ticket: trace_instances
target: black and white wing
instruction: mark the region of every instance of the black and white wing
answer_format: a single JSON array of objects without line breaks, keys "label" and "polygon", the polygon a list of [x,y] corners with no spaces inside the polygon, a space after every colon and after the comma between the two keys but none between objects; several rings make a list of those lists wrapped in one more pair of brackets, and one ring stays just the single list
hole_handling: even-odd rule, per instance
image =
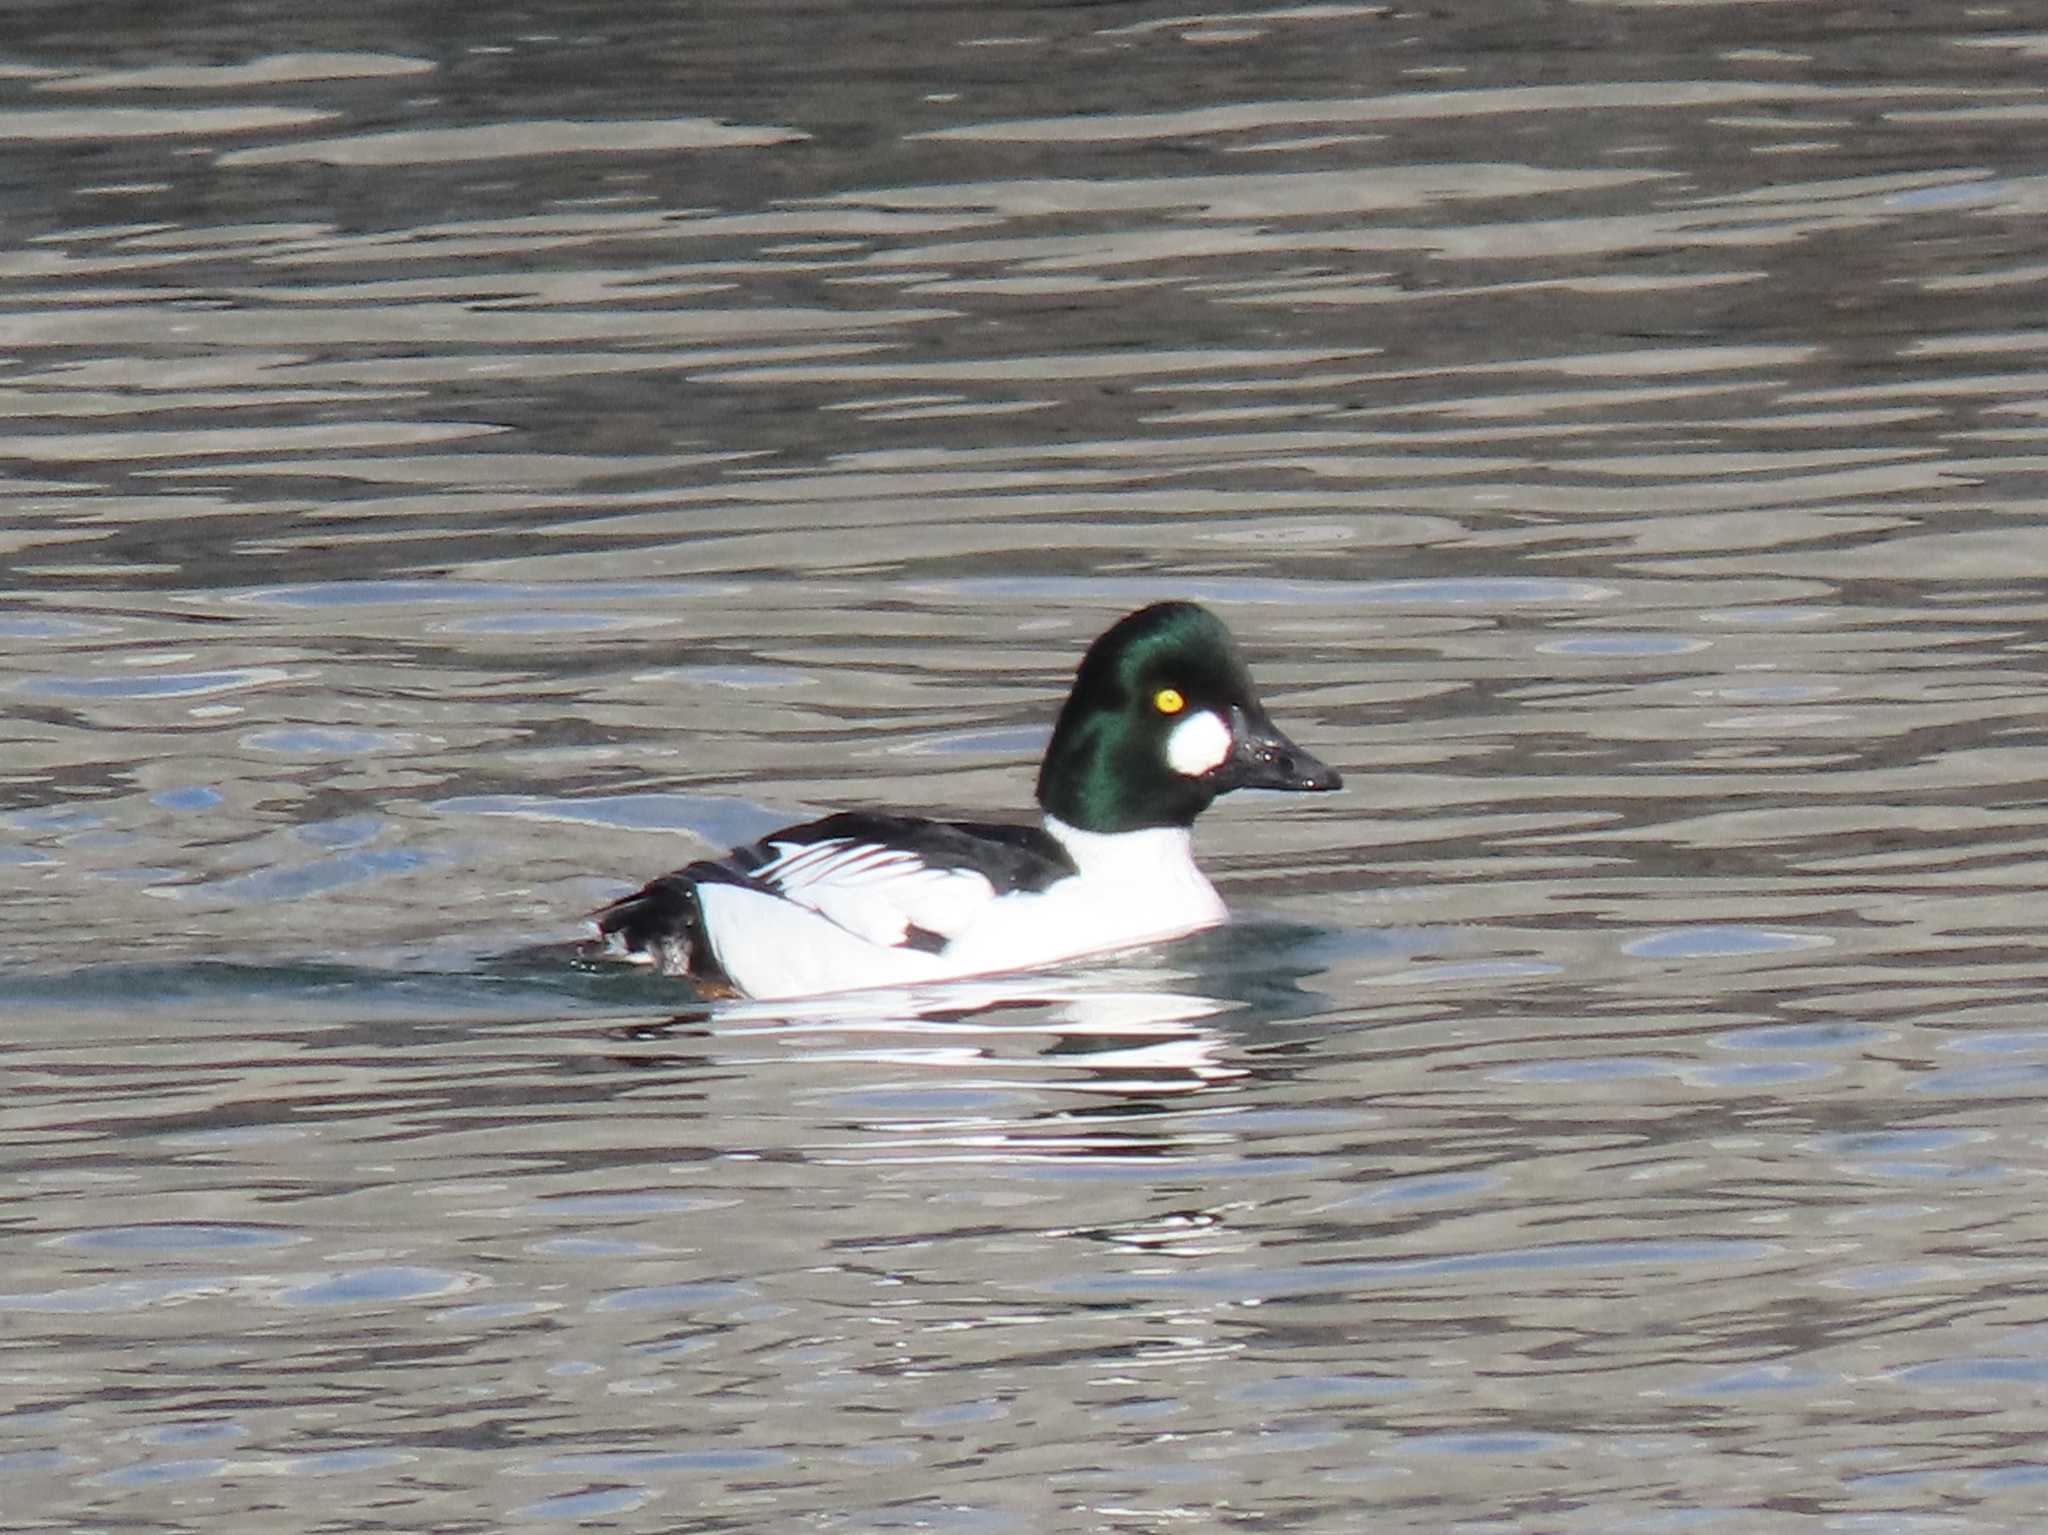
[{"label": "black and white wing", "polygon": [[1063,849],[1039,828],[966,825],[860,813],[843,813],[779,832],[718,862],[739,879],[813,911],[865,941],[884,946],[909,946],[939,953],[1001,896],[1042,889],[1075,870]]},{"label": "black and white wing", "polygon": [[670,971],[715,974],[719,936],[706,931],[706,887],[733,886],[764,894],[816,914],[851,936],[881,948],[910,948],[938,954],[1003,896],[1041,890],[1076,871],[1064,849],[1041,828],[936,822],[856,812],[842,813],[772,833],[758,842],[665,876],[597,913],[600,931],[630,952],[645,952]]}]

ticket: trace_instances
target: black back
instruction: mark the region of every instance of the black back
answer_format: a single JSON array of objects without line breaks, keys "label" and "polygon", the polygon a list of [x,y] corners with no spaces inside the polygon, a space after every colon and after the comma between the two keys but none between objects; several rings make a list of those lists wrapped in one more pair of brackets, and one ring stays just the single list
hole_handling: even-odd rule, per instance
[{"label": "black back", "polygon": [[[1040,891],[1078,871],[1065,850],[1043,827],[993,823],[944,822],[865,811],[840,812],[778,831],[753,844],[733,850],[722,859],[694,865],[682,872],[702,879],[721,877],[712,870],[724,870],[751,884],[753,873],[783,855],[781,847],[838,841],[897,849],[911,854],[928,867],[944,871],[969,870],[986,877],[996,895]],[[772,877],[762,888],[773,889]]]}]

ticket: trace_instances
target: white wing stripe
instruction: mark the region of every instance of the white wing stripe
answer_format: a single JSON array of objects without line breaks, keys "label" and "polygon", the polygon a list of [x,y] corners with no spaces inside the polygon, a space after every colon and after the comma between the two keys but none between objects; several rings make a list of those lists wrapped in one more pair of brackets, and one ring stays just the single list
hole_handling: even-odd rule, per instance
[{"label": "white wing stripe", "polygon": [[996,896],[992,884],[983,876],[969,869],[934,869],[905,849],[835,838],[816,843],[768,842],[777,855],[749,872],[752,878],[769,886],[781,897],[812,910],[867,941],[890,946],[903,944],[910,924],[950,939],[970,926]]}]

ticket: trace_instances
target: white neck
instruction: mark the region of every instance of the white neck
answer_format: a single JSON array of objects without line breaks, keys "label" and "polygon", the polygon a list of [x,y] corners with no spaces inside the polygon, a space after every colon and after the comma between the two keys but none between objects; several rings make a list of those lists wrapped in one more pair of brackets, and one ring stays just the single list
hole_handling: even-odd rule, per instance
[{"label": "white neck", "polygon": [[1043,827],[1067,850],[1079,873],[1070,885],[1088,893],[1082,898],[1095,947],[1107,948],[1176,935],[1222,922],[1227,915],[1221,899],[1194,862],[1190,828],[1170,826],[1115,833],[1088,832],[1047,814]]},{"label": "white neck", "polygon": [[1081,875],[1091,880],[1104,878],[1177,879],[1186,872],[1201,878],[1193,862],[1191,831],[1188,827],[1170,826],[1115,833],[1092,832],[1075,827],[1048,813],[1043,819],[1044,828],[1066,850]]}]

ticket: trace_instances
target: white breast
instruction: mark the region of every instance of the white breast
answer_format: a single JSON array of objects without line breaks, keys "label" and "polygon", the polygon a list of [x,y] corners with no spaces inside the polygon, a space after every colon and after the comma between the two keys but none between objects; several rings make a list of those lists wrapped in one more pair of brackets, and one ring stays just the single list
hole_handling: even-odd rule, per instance
[{"label": "white breast", "polygon": [[1061,960],[1180,936],[1222,922],[1227,915],[1221,899],[1193,861],[1190,831],[1178,826],[1115,834],[1088,833],[1048,816],[1043,824],[1073,859],[1079,873],[1038,893],[1013,895],[993,903],[986,918],[960,935],[944,956],[964,974],[1050,964]]}]

